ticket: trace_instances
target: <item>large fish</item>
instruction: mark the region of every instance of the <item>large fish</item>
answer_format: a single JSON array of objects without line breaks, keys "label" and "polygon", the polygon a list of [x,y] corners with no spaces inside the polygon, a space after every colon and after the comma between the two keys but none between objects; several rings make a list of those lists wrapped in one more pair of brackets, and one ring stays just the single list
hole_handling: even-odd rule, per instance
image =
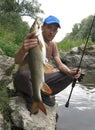
[{"label": "large fish", "polygon": [[41,94],[41,88],[43,92],[44,91],[50,94],[52,93],[51,89],[49,88],[47,84],[45,84],[44,77],[44,67],[43,67],[45,64],[45,57],[42,55],[44,55],[43,53],[45,52],[44,48],[45,50],[45,45],[41,43],[41,39],[40,41],[38,32],[39,26],[39,19],[37,18],[34,22],[30,30],[30,32],[33,31],[37,32],[34,34],[36,35],[31,38],[36,37],[37,37],[39,41],[39,45],[33,48],[32,48],[29,50],[28,63],[31,74],[32,79],[33,93],[33,103],[31,107],[30,114],[30,115],[34,113],[37,109],[40,109],[43,113],[47,115],[46,109],[42,101]]}]

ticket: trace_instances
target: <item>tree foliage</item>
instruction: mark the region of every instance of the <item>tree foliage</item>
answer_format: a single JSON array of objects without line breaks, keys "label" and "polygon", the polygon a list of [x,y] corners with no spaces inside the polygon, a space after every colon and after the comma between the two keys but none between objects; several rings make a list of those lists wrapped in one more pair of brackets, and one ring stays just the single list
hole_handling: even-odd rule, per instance
[{"label": "tree foliage", "polygon": [[32,1],[28,0],[0,0],[0,24],[4,24],[8,23],[15,24],[19,22],[19,19],[21,19],[21,16],[31,16],[29,17],[34,18],[38,16],[36,15],[44,12],[40,9],[41,5],[41,4],[38,3],[37,0],[30,0]]},{"label": "tree foliage", "polygon": [[[95,16],[92,15],[88,16],[89,17],[83,19],[81,22],[82,23],[77,23],[73,26],[72,31],[72,32],[68,34],[65,38],[66,39],[71,39],[75,40],[82,39],[86,39],[90,31],[91,27],[91,26],[93,19],[93,17]],[[95,40],[95,19],[94,22],[90,36],[91,41],[94,42]]]},{"label": "tree foliage", "polygon": [[0,46],[3,50],[8,56],[13,56],[15,52],[23,41],[24,38],[29,31],[29,27],[28,23],[22,21],[22,16],[31,16],[29,17],[33,18],[37,17],[37,15],[44,12],[40,9],[41,4],[38,3],[37,0],[0,0]]},{"label": "tree foliage", "polygon": [[43,13],[43,10],[40,9],[41,5],[42,4],[39,4],[37,0],[0,0],[0,14],[13,13],[11,12],[19,14],[22,16],[26,16],[35,17],[38,15],[36,14]]}]

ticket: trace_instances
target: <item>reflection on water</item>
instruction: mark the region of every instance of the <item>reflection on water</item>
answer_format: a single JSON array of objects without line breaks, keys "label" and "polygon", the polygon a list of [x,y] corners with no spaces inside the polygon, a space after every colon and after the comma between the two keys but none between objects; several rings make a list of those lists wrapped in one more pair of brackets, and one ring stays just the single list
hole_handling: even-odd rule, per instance
[{"label": "reflection on water", "polygon": [[95,71],[94,69],[92,73],[92,71],[88,71],[85,75],[83,79],[82,84],[85,85],[86,88],[91,89],[95,88]]},{"label": "reflection on water", "polygon": [[95,73],[89,72],[85,75],[85,76],[81,84],[77,83],[74,88],[72,94],[70,101],[69,107],[67,108],[66,109],[65,105],[68,99],[69,93],[70,95],[71,85],[63,91],[57,95],[56,96],[56,100],[59,106],[57,111],[58,115],[59,116],[58,121],[56,126],[57,130],[95,130]]}]

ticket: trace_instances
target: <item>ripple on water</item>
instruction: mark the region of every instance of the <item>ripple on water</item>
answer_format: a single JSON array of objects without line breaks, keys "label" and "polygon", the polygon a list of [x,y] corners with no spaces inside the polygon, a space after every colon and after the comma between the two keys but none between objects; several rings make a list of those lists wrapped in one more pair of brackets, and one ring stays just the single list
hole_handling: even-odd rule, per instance
[{"label": "ripple on water", "polygon": [[70,103],[68,108],[65,107],[65,105],[68,99],[70,93],[71,87],[71,85],[69,86],[63,91],[56,95],[56,102],[57,102],[59,106],[57,112],[59,116],[58,121],[56,125],[57,128],[55,129],[60,130],[95,130],[95,89],[93,88],[94,89],[89,89],[84,86],[80,84],[76,84],[76,85],[73,90],[73,92],[71,96]]}]

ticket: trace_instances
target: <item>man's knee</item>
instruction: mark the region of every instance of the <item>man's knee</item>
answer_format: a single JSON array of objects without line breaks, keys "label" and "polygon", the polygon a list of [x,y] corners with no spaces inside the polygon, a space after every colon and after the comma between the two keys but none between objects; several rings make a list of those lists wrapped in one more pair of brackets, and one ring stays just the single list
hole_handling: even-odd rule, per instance
[{"label": "man's knee", "polygon": [[23,79],[30,79],[30,72],[28,71],[19,71],[18,76]]}]

